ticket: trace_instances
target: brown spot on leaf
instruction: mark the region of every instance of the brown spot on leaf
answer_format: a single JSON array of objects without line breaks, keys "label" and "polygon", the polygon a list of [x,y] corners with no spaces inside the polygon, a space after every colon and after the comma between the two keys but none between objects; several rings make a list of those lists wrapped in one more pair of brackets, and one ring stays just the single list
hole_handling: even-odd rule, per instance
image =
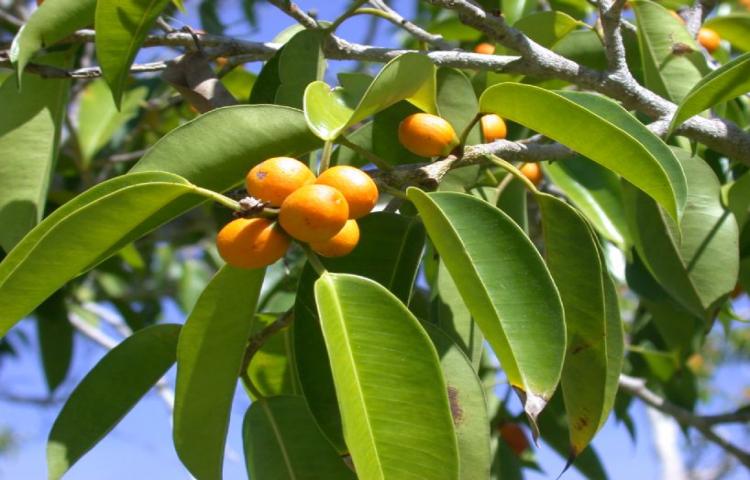
[{"label": "brown spot on leaf", "polygon": [[452,415],[454,423],[456,426],[462,423],[464,418],[463,413],[459,400],[459,390],[452,386],[448,386],[447,391]]},{"label": "brown spot on leaf", "polygon": [[587,349],[591,347],[591,345],[587,343],[582,343],[572,347],[571,352],[574,355],[579,353],[582,351]]},{"label": "brown spot on leaf", "polygon": [[578,417],[574,423],[573,426],[575,430],[582,430],[586,428],[588,426],[589,422],[587,418],[585,417]]}]

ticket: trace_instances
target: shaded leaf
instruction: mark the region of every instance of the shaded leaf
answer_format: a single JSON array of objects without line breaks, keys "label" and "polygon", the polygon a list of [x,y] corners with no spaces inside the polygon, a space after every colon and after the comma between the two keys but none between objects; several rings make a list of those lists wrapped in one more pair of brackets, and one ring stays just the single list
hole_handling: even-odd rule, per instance
[{"label": "shaded leaf", "polygon": [[[285,327],[265,340],[261,348],[256,352],[247,368],[247,374],[256,388],[263,396],[268,397],[283,395],[303,395],[299,383],[294,360],[294,340],[291,328]],[[258,314],[253,331],[259,331],[277,320],[279,316],[274,314]],[[248,393],[253,397],[252,392]]]},{"label": "shaded leaf", "polygon": [[102,73],[111,90],[115,105],[120,109],[122,96],[125,90],[130,68],[137,53],[160,13],[168,5],[170,0],[109,0],[96,2],[95,22],[96,26],[96,37],[95,41],[97,58],[101,66]]},{"label": "shaded leaf", "polygon": [[721,38],[728,41],[736,48],[743,51],[750,51],[750,13],[732,13],[727,15],[715,16],[706,20],[703,26],[717,32]]},{"label": "shaded leaf", "polygon": [[36,309],[37,330],[40,352],[48,391],[51,395],[66,378],[71,363],[73,347],[73,328],[68,320],[64,294],[62,292],[58,292]]},{"label": "shaded leaf", "polygon": [[49,436],[47,450],[48,478],[54,480],[61,478],[66,471],[101,440],[135,405],[167,371],[175,361],[176,348],[180,325],[162,324],[145,328],[135,333],[105,355],[72,392],[55,421]]},{"label": "shaded leaf", "polygon": [[232,401],[254,317],[258,298],[266,269],[248,270],[225,266],[214,277],[204,291],[183,327],[177,348],[177,374],[174,413],[174,430],[173,435],[175,448],[182,462],[195,477],[201,479],[221,479],[225,445]]},{"label": "shaded leaf", "polygon": [[516,21],[513,27],[523,32],[533,41],[547,48],[552,48],[564,37],[581,26],[581,23],[567,14],[559,11],[552,10],[532,13]]},{"label": "shaded leaf", "polygon": [[331,445],[321,433],[304,399],[300,397],[290,396],[276,396],[253,402],[246,414],[243,426],[243,434],[247,471],[250,478],[282,480],[355,479],[356,475],[347,467]]},{"label": "shaded leaf", "polygon": [[344,435],[359,477],[376,480],[412,478],[457,479],[459,471],[457,444],[446,386],[435,349],[417,320],[398,299],[381,285],[368,279],[351,275],[326,273],[315,282],[315,296],[326,345],[330,357],[337,397],[343,421]]},{"label": "shaded leaf", "polygon": [[305,90],[309,83],[323,79],[326,63],[322,48],[325,33],[321,31],[305,29],[297,33],[287,42],[279,53],[278,68],[279,84],[274,97],[274,103],[302,109]]}]

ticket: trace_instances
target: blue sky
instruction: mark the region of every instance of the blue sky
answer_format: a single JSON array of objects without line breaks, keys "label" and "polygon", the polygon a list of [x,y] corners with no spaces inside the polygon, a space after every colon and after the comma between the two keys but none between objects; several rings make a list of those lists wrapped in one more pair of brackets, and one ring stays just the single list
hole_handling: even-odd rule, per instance
[{"label": "blue sky", "polygon": [[[172,445],[169,412],[160,398],[153,392],[148,394],[120,424],[70,471],[65,479],[76,480],[186,479],[190,478],[178,460]],[[46,479],[45,444],[49,430],[62,404],[58,403],[48,406],[28,405],[0,399],[0,428],[9,427],[15,436],[16,446],[12,451],[0,457],[0,479]],[[639,442],[634,444],[623,426],[617,425],[612,418],[594,442],[612,479],[629,479],[650,480],[660,478],[656,456],[645,411],[639,403],[632,410],[637,425]],[[0,393],[41,399],[47,394],[36,346],[35,330],[32,322],[24,321],[17,328],[29,335],[31,347],[21,349],[19,358],[5,360],[0,370]],[[240,429],[242,417],[250,402],[239,388],[233,406],[232,421],[229,432],[227,459],[225,463],[225,478],[229,480],[246,478],[243,459]],[[269,40],[293,21],[269,5],[262,3],[259,8],[260,30],[251,34],[246,26],[236,25],[229,28],[228,33],[249,40]],[[61,388],[68,393],[105,352],[84,338],[76,338],[72,375]],[[735,390],[750,383],[750,368],[746,365],[734,365],[716,373],[715,382],[717,388]],[[554,478],[564,465],[564,460],[543,445],[537,452],[541,464],[548,475],[528,474],[528,479]],[[340,0],[322,2],[299,1],[304,9],[315,8],[321,19],[332,20],[342,10],[347,2]],[[365,18],[358,17],[345,23],[337,33],[351,41],[360,41],[364,33]],[[381,25],[378,41],[380,45],[397,46],[391,25]],[[222,16],[227,25],[238,15],[234,0],[226,0]],[[731,405],[731,395],[705,407],[707,411],[721,411]],[[392,3],[408,18],[413,12],[414,2],[401,0]],[[180,322],[184,321],[177,309],[168,306],[168,321]],[[140,54],[139,59],[146,61],[165,52],[150,50]],[[175,25],[181,26],[180,20],[197,27],[199,23],[193,15],[179,18]],[[582,478],[572,469],[563,478],[573,480]],[[342,62],[330,62],[331,72],[342,68]],[[186,0],[188,7],[195,7],[195,2]],[[256,72],[259,64],[248,67]],[[173,371],[168,375],[173,384]]]}]

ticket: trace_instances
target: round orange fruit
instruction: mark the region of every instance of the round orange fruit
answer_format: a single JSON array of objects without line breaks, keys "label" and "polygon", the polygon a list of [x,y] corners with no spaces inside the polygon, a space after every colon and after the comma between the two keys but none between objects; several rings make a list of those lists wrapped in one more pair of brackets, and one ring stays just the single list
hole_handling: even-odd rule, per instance
[{"label": "round orange fruit", "polygon": [[274,206],[280,206],[288,195],[305,185],[312,184],[316,180],[313,172],[303,163],[293,158],[287,157],[274,157],[261,162],[250,170],[246,177],[246,185],[248,193],[252,196],[269,203]]},{"label": "round orange fruit", "polygon": [[264,267],[273,263],[283,257],[291,243],[291,239],[282,231],[274,221],[264,218],[240,218],[232,221],[223,227],[218,234],[216,242],[220,256],[230,265],[241,268],[251,269]]},{"label": "round orange fruit", "polygon": [[356,246],[360,237],[360,231],[356,220],[348,220],[342,229],[330,239],[319,242],[314,242],[310,243],[311,249],[323,257],[338,257],[348,255]]},{"label": "round orange fruit", "polygon": [[492,43],[483,42],[478,44],[474,47],[474,51],[475,53],[492,55],[495,51],[495,47]]},{"label": "round orange fruit", "polygon": [[537,163],[525,163],[520,169],[521,173],[527,178],[535,185],[539,185],[542,181],[543,177],[542,171],[540,167]]},{"label": "round orange fruit", "polygon": [[482,116],[480,120],[483,135],[486,142],[494,142],[495,140],[507,138],[507,127],[503,119],[499,116],[495,114],[488,114]]},{"label": "round orange fruit", "polygon": [[698,33],[697,38],[698,42],[710,53],[712,53],[718,49],[720,45],[721,39],[719,35],[714,31],[710,29],[706,28],[701,28]]},{"label": "round orange fruit", "polygon": [[441,117],[425,113],[415,113],[402,120],[398,129],[398,137],[401,144],[414,154],[425,157],[442,156],[449,154],[459,141],[451,124]]},{"label": "round orange fruit", "polygon": [[499,430],[502,439],[509,445],[511,449],[516,455],[520,456],[525,450],[529,448],[529,442],[523,430],[518,424],[507,422],[501,425]]},{"label": "round orange fruit", "polygon": [[330,186],[340,191],[346,199],[349,209],[349,219],[356,219],[367,215],[377,203],[379,193],[376,185],[372,178],[360,169],[349,166],[336,166],[326,170],[316,179],[315,183]]},{"label": "round orange fruit", "polygon": [[296,239],[305,242],[320,242],[331,238],[343,228],[349,216],[349,207],[343,194],[336,189],[327,185],[312,184],[303,186],[289,195],[282,204],[279,213],[279,221],[283,229],[290,235]]}]

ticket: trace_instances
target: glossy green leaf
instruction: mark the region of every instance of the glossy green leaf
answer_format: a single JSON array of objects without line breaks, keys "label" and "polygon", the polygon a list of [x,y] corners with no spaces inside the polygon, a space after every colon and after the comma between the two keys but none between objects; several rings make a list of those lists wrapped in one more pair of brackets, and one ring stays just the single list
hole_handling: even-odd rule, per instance
[{"label": "glossy green leaf", "polygon": [[[254,355],[247,369],[247,374],[255,387],[263,396],[268,397],[283,395],[302,395],[301,387],[298,380],[294,358],[294,339],[290,327],[285,327],[268,338],[261,347]],[[258,314],[252,331],[259,331],[278,319],[279,315],[273,314]],[[247,392],[253,397],[252,392]]]},{"label": "glossy green leaf", "polygon": [[197,204],[206,199],[196,194],[196,187],[180,177],[169,173],[146,172],[141,174],[121,176],[102,183],[83,193],[56,210],[23,238],[0,264],[0,335],[4,335],[15,323],[29,313],[46,298],[69,281],[173,216],[168,207],[173,201],[186,201]]},{"label": "glossy green leaf", "polygon": [[313,131],[323,140],[333,140],[347,128],[388,107],[417,93],[424,83],[428,81],[433,74],[433,64],[426,56],[415,53],[406,53],[392,60],[383,67],[364,94],[355,108],[347,106],[342,90],[330,89],[325,82],[316,82],[309,85],[305,91],[304,109],[307,121]]},{"label": "glossy green leaf", "polygon": [[248,339],[253,323],[257,301],[266,269],[248,270],[225,266],[214,277],[204,291],[183,327],[177,348],[177,374],[175,395],[173,439],[176,451],[182,462],[195,477],[201,479],[220,479],[224,458],[224,450],[232,402]]},{"label": "glossy green leaf", "polygon": [[732,290],[736,282],[739,262],[738,239],[738,228],[733,215],[722,207],[720,200],[720,185],[711,168],[700,158],[691,157],[687,151],[675,149],[684,167],[688,182],[688,202],[679,228],[655,203],[629,186],[624,189],[626,212],[636,248],[641,258],[662,287],[688,310],[701,317],[706,317],[711,306]]},{"label": "glossy green leaf", "polygon": [[748,217],[750,205],[750,175],[746,174],[741,176],[735,181],[722,187],[724,193],[726,198],[726,205],[732,212],[735,216],[738,225],[742,228],[745,224]]},{"label": "glossy green leaf", "polygon": [[[570,427],[571,455],[576,457],[588,445],[608,415],[613,405],[614,396],[605,400],[605,389],[616,390],[618,376],[621,370],[623,347],[618,348],[619,355],[610,355],[607,349],[609,335],[623,343],[622,328],[619,321],[619,308],[612,312],[606,311],[609,306],[605,298],[605,282],[610,281],[596,236],[581,214],[561,200],[541,192],[536,197],[541,210],[546,260],[551,273],[558,287],[564,308],[567,334],[567,350],[561,378],[561,385]],[[608,331],[608,320],[610,313],[614,321],[615,331]],[[615,375],[607,375],[610,368],[614,371]]]},{"label": "glossy green leaf", "polygon": [[407,195],[417,209],[429,235],[452,277],[466,305],[498,357],[511,385],[520,392],[525,410],[531,419],[535,419],[553,393],[559,380],[566,345],[563,309],[558,292],[540,255],[521,229],[506,215],[486,202],[465,194],[445,192],[427,194],[415,188],[409,188]]},{"label": "glossy green leaf", "polygon": [[222,83],[232,95],[236,98],[239,103],[243,104],[248,103],[250,96],[255,84],[257,77],[254,73],[249,72],[240,66],[234,68],[221,78]]},{"label": "glossy green leaf", "polygon": [[80,29],[94,24],[96,0],[50,0],[45,2],[35,10],[13,40],[9,53],[10,59],[16,66],[18,71],[18,81],[22,81],[21,75],[34,54],[43,48],[50,46]]},{"label": "glossy green leaf", "polygon": [[408,102],[417,108],[424,112],[429,113],[434,115],[438,115],[437,94],[438,85],[437,74],[438,69],[433,64],[432,68],[432,72],[427,79],[416,92],[405,99]]},{"label": "glossy green leaf", "polygon": [[247,471],[250,478],[257,479],[290,480],[316,480],[320,479],[341,480],[353,480],[357,478],[321,433],[304,399],[300,397],[290,396],[276,396],[253,402],[247,412],[243,425],[243,434]]},{"label": "glossy green leaf", "polygon": [[593,69],[604,70],[607,66],[607,62],[604,48],[600,39],[595,31],[588,30],[579,30],[571,32],[566,36],[559,40],[552,50],[557,53],[576,62]]},{"label": "glossy green leaf", "polygon": [[285,105],[296,108],[302,108],[305,89],[312,82],[321,80],[325,72],[326,64],[322,49],[322,45],[326,35],[323,31],[305,29],[295,34],[284,46],[279,55],[278,66],[279,85],[275,93],[274,103]]},{"label": "glossy green leaf", "polygon": [[536,9],[539,0],[502,0],[500,3],[501,9],[506,21],[510,24],[515,24],[520,19],[531,13]]},{"label": "glossy green leaf", "polygon": [[523,32],[533,41],[547,48],[553,48],[560,40],[573,31],[582,26],[582,22],[580,22],[563,12],[553,10],[533,13],[518,20],[514,25],[515,28]]},{"label": "glossy green leaf", "polygon": [[[361,232],[359,245],[348,255],[340,258],[322,259],[328,271],[355,274],[375,280],[397,296],[404,304],[409,301],[417,273],[425,238],[424,229],[416,219],[390,213],[380,212],[370,214],[358,220]],[[314,298],[313,285],[318,275],[308,265],[303,272],[299,282],[295,306],[295,319],[293,323],[294,349],[296,365],[304,394],[317,421],[323,431],[341,453],[346,451],[342,433],[341,421],[335,394],[328,356],[320,327]]]},{"label": "glossy green leaf", "polygon": [[[49,184],[57,157],[70,80],[45,79],[37,75],[23,74],[25,88],[19,91],[14,77],[7,77],[0,87],[0,102],[4,112],[0,117],[0,203],[0,247],[7,252],[42,218]],[[60,54],[45,56],[45,62],[62,67],[72,64],[73,52],[64,52]]]},{"label": "glossy green leaf", "polygon": [[657,200],[675,218],[679,218],[685,202],[686,189],[684,175],[677,159],[665,144],[625,110],[614,102],[598,95],[576,92],[563,92],[557,93],[528,85],[503,83],[492,87],[484,92],[480,100],[481,112],[492,112],[521,124],[561,143],[622,176]]},{"label": "glossy green leaf", "polygon": [[[437,89],[436,93],[437,115],[448,121],[458,136],[473,121],[479,110],[476,95],[469,79],[461,70],[440,67],[437,71]],[[467,138],[466,144],[481,144],[480,129],[476,124]]]},{"label": "glossy green leaf", "polygon": [[736,48],[743,51],[750,51],[750,13],[732,13],[727,15],[715,16],[707,20],[703,26],[717,32],[721,38],[728,41]]},{"label": "glossy green leaf", "polygon": [[180,175],[196,185],[216,191],[225,191],[240,184],[251,167],[270,157],[279,156],[298,156],[319,147],[321,143],[308,129],[301,111],[282,106],[260,105],[244,105],[220,108],[201,115],[196,119],[174,130],[157,142],[132,169],[131,172],[166,171]]},{"label": "glossy green leaf", "polygon": [[96,2],[95,22],[96,28],[96,36],[95,41],[97,58],[101,66],[102,73],[111,90],[115,105],[120,109],[122,96],[126,88],[126,83],[129,77],[129,71],[137,53],[160,13],[168,5],[170,0],[109,0]]},{"label": "glossy green leaf", "polygon": [[458,445],[460,470],[459,479],[485,479],[489,477],[491,460],[490,455],[490,429],[484,387],[477,375],[469,359],[445,331],[431,324],[423,324],[437,351],[445,378]]},{"label": "glossy green leaf", "polygon": [[136,116],[141,104],[146,98],[149,90],[145,87],[141,87],[125,92],[120,92],[124,97],[118,111],[112,100],[109,88],[103,80],[94,80],[82,91],[78,115],[78,124],[77,137],[84,166],[88,167],[98,151],[108,143],[114,134]]},{"label": "glossy green leaf", "polygon": [[169,369],[175,361],[177,341],[181,326],[173,324],[161,324],[145,328],[135,333],[105,355],[72,392],[55,421],[48,439],[47,452],[48,478],[52,480],[60,479],[66,471],[101,440],[135,405]]},{"label": "glossy green leaf", "polygon": [[750,91],[750,52],[738,57],[706,75],[688,92],[675,113],[670,126],[671,131],[689,118],[715,105],[732,99]]},{"label": "glossy green leaf", "polygon": [[337,397],[343,421],[344,435],[359,477],[375,480],[421,478],[458,480],[459,470],[458,448],[446,386],[435,349],[417,320],[399,300],[383,286],[371,280],[353,275],[326,273],[315,282],[315,296],[326,345],[330,357]]},{"label": "glossy green leaf", "polygon": [[[708,72],[706,62],[695,40],[688,32],[684,23],[674,17],[668,9],[656,3],[645,0],[634,0],[632,3],[638,26],[638,38],[643,66],[645,85],[654,92],[676,103],[681,102],[694,85]],[[693,51],[686,54],[676,55],[673,51],[673,46],[677,42],[691,47]]]},{"label": "glossy green leaf", "polygon": [[73,329],[68,319],[68,314],[65,302],[65,296],[63,292],[58,292],[36,309],[37,332],[42,363],[48,390],[51,396],[67,375],[71,364],[73,347]]},{"label": "glossy green leaf", "polygon": [[545,164],[543,168],[545,173],[581,211],[602,236],[624,250],[631,242],[629,235],[623,204],[621,183],[616,175],[610,171],[580,156],[576,156],[562,161]]}]

